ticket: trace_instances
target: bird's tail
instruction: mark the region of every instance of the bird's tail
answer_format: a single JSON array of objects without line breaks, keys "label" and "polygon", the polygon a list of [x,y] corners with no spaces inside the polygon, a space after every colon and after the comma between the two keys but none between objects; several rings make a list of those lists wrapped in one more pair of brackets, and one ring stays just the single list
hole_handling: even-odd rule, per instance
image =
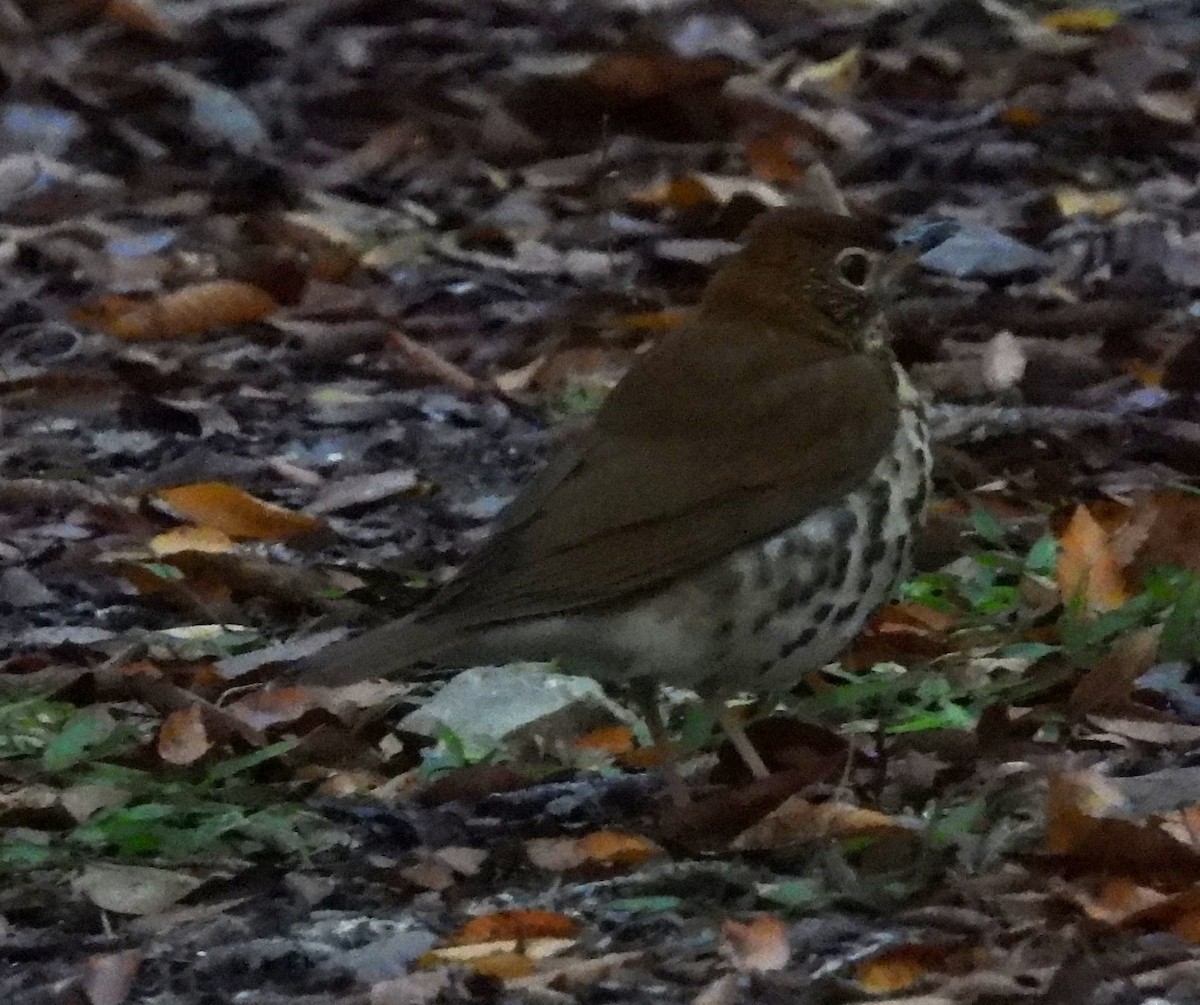
[{"label": "bird's tail", "polygon": [[293,670],[293,679],[299,684],[321,686],[340,686],[375,678],[393,678],[415,673],[416,666],[435,658],[447,647],[452,638],[444,627],[422,624],[411,617],[376,628],[352,639],[338,642],[299,662]]}]

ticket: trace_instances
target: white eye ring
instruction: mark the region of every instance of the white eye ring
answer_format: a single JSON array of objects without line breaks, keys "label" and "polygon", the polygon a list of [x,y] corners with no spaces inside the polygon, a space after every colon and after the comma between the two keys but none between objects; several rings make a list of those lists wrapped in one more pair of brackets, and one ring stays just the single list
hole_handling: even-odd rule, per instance
[{"label": "white eye ring", "polygon": [[835,258],[834,265],[839,282],[852,289],[859,292],[865,291],[870,282],[878,256],[873,252],[857,247],[842,249]]}]

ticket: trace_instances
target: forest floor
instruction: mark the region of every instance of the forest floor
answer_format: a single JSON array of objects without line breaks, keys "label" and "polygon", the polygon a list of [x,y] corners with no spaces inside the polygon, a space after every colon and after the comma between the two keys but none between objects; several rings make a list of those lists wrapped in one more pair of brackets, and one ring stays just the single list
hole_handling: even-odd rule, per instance
[{"label": "forest floor", "polygon": [[[0,1001],[19,1005],[521,1002],[910,1002],[914,1005],[1200,1003],[1200,158],[1200,19],[1191,3],[1114,0],[1090,7],[978,0],[0,0],[0,807]],[[285,664],[387,612],[411,609],[480,545],[497,513],[653,340],[678,325],[750,219],[771,207],[838,202],[893,229],[941,219],[959,223],[889,315],[896,353],[940,412],[937,493],[917,572],[845,656],[775,708],[745,708],[774,776],[753,784],[684,695],[667,696],[696,801],[681,811],[668,803],[644,729],[617,695],[544,667],[473,669],[445,683],[269,688]],[[990,409],[985,425],[951,434],[962,406]]]}]

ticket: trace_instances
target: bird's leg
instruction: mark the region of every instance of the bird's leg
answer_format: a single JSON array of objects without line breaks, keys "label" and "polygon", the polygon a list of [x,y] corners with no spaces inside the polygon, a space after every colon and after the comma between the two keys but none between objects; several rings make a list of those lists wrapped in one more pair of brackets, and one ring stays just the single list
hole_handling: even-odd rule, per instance
[{"label": "bird's leg", "polygon": [[656,685],[649,681],[640,680],[631,685],[634,699],[641,709],[654,745],[662,752],[661,766],[668,793],[674,805],[680,808],[691,805],[691,798],[685,782],[679,772],[678,761],[674,744],[669,735],[659,707]]},{"label": "bird's leg", "polygon": [[755,778],[762,779],[770,776],[770,772],[738,721],[730,712],[724,700],[714,696],[707,699],[705,703],[709,712],[720,725],[734,748]]}]

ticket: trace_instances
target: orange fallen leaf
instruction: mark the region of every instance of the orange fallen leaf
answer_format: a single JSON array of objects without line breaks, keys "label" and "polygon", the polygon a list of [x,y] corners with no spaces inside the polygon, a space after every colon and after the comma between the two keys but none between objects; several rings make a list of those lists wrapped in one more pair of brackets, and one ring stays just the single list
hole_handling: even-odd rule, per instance
[{"label": "orange fallen leaf", "polygon": [[1082,599],[1090,609],[1103,611],[1118,608],[1130,598],[1123,573],[1113,553],[1109,535],[1086,507],[1082,505],[1076,507],[1068,526],[1062,533],[1057,571],[1057,582],[1063,600]]},{"label": "orange fallen leaf", "polygon": [[580,838],[579,844],[588,861],[625,866],[637,865],[659,853],[661,849],[653,842],[641,836],[610,830],[601,830]]},{"label": "orange fallen leaf", "polygon": [[316,531],[322,524],[317,518],[262,501],[238,488],[223,482],[202,482],[161,490],[155,496],[182,516],[206,527],[221,531],[233,538],[247,538],[269,540],[284,539]]},{"label": "orange fallen leaf", "polygon": [[125,298],[105,298],[77,312],[76,318],[96,325],[109,334],[125,340],[140,340],[203,333],[216,328],[239,325],[264,319],[277,309],[278,303],[267,292],[251,284],[235,280],[214,280],[198,283],[142,301]]},{"label": "orange fallen leaf", "polygon": [[575,945],[575,939],[543,937],[525,940],[507,939],[464,945],[454,945],[431,949],[417,960],[417,967],[428,968],[452,964],[462,964],[504,980],[528,976],[536,962],[565,952]]},{"label": "orange fallen leaf", "polygon": [[722,926],[722,935],[727,951],[738,970],[757,972],[775,971],[783,969],[790,959],[790,948],[786,926],[782,920],[770,914],[761,914],[744,923],[733,920],[726,920]]},{"label": "orange fallen leaf", "polygon": [[750,850],[778,848],[826,838],[844,839],[865,836],[899,835],[907,837],[914,834],[913,828],[881,812],[836,802],[815,803],[798,796],[791,796],[772,812],[737,836],[730,846],[735,850]]},{"label": "orange fallen leaf", "polygon": [[761,180],[777,184],[792,185],[800,181],[804,173],[794,156],[802,147],[793,134],[777,131],[769,134],[756,136],[746,143],[744,152],[747,165],[751,173]]},{"label": "orange fallen leaf", "polygon": [[198,705],[176,710],[167,715],[160,728],[157,747],[159,755],[166,761],[173,764],[182,765],[193,763],[205,754],[211,747]]},{"label": "orange fallen leaf", "polygon": [[954,950],[948,947],[924,944],[909,944],[888,949],[858,964],[856,976],[864,990],[874,994],[899,992],[908,989],[928,973],[941,967]]},{"label": "orange fallen leaf", "polygon": [[1071,898],[1082,907],[1087,916],[1097,921],[1114,926],[1124,926],[1129,920],[1145,910],[1158,906],[1169,899],[1166,895],[1150,887],[1139,884],[1126,877],[1107,879],[1094,894],[1083,891],[1074,892]]},{"label": "orange fallen leaf", "polygon": [[578,738],[574,743],[575,748],[581,750],[595,750],[617,755],[626,753],[633,748],[634,739],[632,730],[626,725],[613,725],[596,729]]},{"label": "orange fallen leaf", "polygon": [[471,918],[450,940],[453,945],[464,945],[509,940],[524,940],[538,938],[573,938],[579,931],[579,923],[574,919],[561,914],[540,910],[510,910]]},{"label": "orange fallen leaf", "polygon": [[588,865],[619,867],[635,866],[660,853],[662,849],[656,844],[643,837],[613,830],[602,830],[577,838],[530,839],[525,845],[527,854],[534,865],[550,871],[562,872]]},{"label": "orange fallen leaf", "polygon": [[286,723],[293,722],[320,703],[319,698],[312,690],[298,686],[291,686],[255,691],[226,706],[229,713],[241,721],[259,730]]}]

